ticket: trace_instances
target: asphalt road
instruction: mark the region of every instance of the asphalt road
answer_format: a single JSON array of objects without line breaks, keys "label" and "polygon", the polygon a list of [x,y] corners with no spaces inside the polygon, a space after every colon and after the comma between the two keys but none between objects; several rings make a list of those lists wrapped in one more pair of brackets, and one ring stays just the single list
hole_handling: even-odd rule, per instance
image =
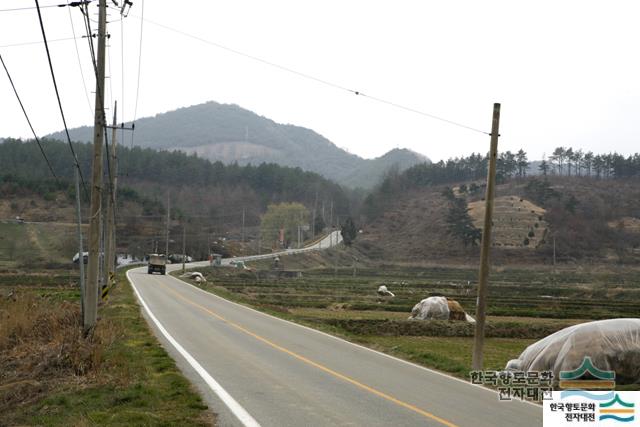
[{"label": "asphalt road", "polygon": [[[170,276],[146,275],[146,267],[129,270],[128,276],[144,308],[145,317],[179,366],[198,388],[206,401],[218,415],[220,425],[305,426],[530,426],[542,425],[542,409],[534,405],[520,402],[500,402],[496,393],[468,383],[350,343],[323,333],[264,314],[213,295]],[[319,245],[304,250],[319,250]],[[201,266],[208,263],[192,263]]]}]

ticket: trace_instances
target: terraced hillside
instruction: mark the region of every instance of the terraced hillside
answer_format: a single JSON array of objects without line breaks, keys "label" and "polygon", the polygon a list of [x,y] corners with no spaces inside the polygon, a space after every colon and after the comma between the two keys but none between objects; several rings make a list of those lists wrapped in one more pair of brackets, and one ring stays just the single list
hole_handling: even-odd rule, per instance
[{"label": "terraced hillside", "polygon": [[[498,197],[494,201],[493,237],[493,246],[515,248],[536,248],[543,242],[547,232],[548,225],[544,219],[545,209],[521,197],[513,195]],[[485,212],[485,201],[476,201],[468,204],[469,212],[476,227],[482,229]]]}]

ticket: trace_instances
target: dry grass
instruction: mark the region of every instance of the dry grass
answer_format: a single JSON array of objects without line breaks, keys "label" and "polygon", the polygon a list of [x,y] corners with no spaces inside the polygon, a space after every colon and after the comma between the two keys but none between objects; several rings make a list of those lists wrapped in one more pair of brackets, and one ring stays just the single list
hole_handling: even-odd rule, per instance
[{"label": "dry grass", "polygon": [[104,352],[115,340],[118,333],[115,323],[104,321],[92,332],[85,335],[82,330],[79,305],[64,301],[56,301],[49,298],[38,297],[31,293],[19,293],[5,299],[0,304],[0,380],[0,413],[18,403],[23,404],[36,400],[45,394],[61,380],[68,380],[71,376],[76,383],[94,381],[104,364]]},{"label": "dry grass", "polygon": [[98,324],[90,334],[84,334],[81,325],[79,296],[74,286],[63,286],[67,279],[63,276],[44,276],[24,273],[0,276],[0,426],[11,425],[80,426],[91,425],[117,426],[130,425],[161,426],[207,426],[215,423],[215,418],[154,337],[142,316],[131,289],[121,274],[118,278],[120,283],[112,290],[108,302],[100,306]]}]

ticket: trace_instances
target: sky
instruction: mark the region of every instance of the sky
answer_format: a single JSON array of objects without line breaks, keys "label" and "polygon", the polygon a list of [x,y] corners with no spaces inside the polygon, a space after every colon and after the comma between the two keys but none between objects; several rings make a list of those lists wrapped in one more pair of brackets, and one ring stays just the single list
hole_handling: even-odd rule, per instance
[{"label": "sky", "polygon": [[[640,141],[640,57],[638,53],[640,2],[634,1],[423,1],[342,0],[302,1],[135,0],[128,17],[122,19],[115,9],[110,9],[106,104],[118,100],[118,123],[209,101],[235,104],[276,121],[311,128],[347,151],[371,159],[395,148],[408,148],[436,160],[489,151],[489,135],[427,117],[433,115],[489,133],[494,102],[502,103],[499,151],[525,149],[531,159],[539,159],[559,145],[587,151],[635,153]],[[10,12],[5,9],[34,7],[33,0],[0,0],[0,51],[38,136],[63,129],[35,8]],[[79,9],[50,7],[41,9],[61,99],[69,127],[92,125],[95,80],[86,39],[67,39],[84,33]],[[31,133],[6,76],[0,68],[0,137],[31,137]],[[97,0],[90,5],[94,30],[97,26]],[[281,68],[220,48],[219,45],[258,58]],[[67,0],[40,0],[40,6],[56,5]],[[419,114],[375,100],[382,100],[428,114]]]}]

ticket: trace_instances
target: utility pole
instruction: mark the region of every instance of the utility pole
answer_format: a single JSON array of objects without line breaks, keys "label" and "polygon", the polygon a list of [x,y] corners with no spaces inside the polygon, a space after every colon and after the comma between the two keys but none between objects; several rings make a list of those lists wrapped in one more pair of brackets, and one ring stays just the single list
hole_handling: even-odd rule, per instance
[{"label": "utility pole", "polygon": [[477,303],[476,312],[476,317],[475,336],[472,363],[472,370],[482,370],[483,366],[483,356],[484,334],[486,315],[486,302],[488,282],[489,267],[489,255],[491,244],[491,233],[496,171],[497,155],[497,148],[499,133],[500,104],[495,102],[493,111],[489,163],[489,167],[487,179],[487,187],[485,199],[485,208],[484,225],[482,233],[481,254]]},{"label": "utility pole", "polygon": [[106,225],[105,236],[104,265],[103,271],[104,275],[103,280],[104,285],[109,286],[109,279],[115,271],[115,265],[114,261],[115,255],[115,192],[117,167],[116,164],[116,139],[117,133],[116,129],[117,111],[117,100],[114,104],[114,110],[112,131],[111,152],[106,154],[111,158],[110,163],[113,169],[111,174],[109,186],[110,188],[110,193],[107,199]]},{"label": "utility pole", "polygon": [[97,319],[97,315],[100,233],[100,217],[103,167],[102,148],[106,123],[104,112],[105,51],[106,17],[106,0],[99,0],[99,13],[97,67],[94,126],[94,134],[90,214],[89,245],[89,252],[87,285],[85,295],[85,309],[83,324],[85,331],[94,327]]},{"label": "utility pole", "polygon": [[242,243],[246,242],[245,241],[245,209],[243,206],[242,213]]},{"label": "utility pole", "polygon": [[84,320],[85,310],[85,297],[86,291],[84,265],[84,254],[82,233],[81,224],[81,203],[80,198],[79,175],[78,165],[75,169],[75,178],[76,200],[77,228],[79,263],[80,284],[81,300],[81,311]]},{"label": "utility pole", "polygon": [[334,246],[333,245],[333,226],[334,228],[333,219],[333,200],[331,200],[330,207],[330,237],[331,235],[330,242],[330,247]]},{"label": "utility pole", "polygon": [[553,235],[553,264],[554,270],[555,272],[556,260],[556,243],[555,232]]},{"label": "utility pole", "polygon": [[167,212],[166,229],[166,233],[165,252],[165,256],[168,260],[169,253],[169,249],[170,227],[170,194],[168,189],[167,191]]},{"label": "utility pole", "polygon": [[185,272],[186,252],[186,226],[187,225],[183,224],[183,249],[182,254],[183,252],[182,260],[183,258],[182,266],[182,270],[183,274]]},{"label": "utility pole", "polygon": [[313,209],[312,220],[312,238],[315,238],[316,233],[315,226],[316,219],[316,215],[318,200],[318,187],[316,187],[315,197]]}]

